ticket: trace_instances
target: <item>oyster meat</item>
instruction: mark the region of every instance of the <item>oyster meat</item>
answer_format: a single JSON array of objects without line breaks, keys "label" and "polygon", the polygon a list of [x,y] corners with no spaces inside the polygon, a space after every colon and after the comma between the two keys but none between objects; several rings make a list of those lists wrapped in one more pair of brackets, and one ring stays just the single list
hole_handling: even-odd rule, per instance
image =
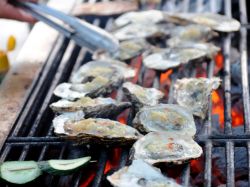
[{"label": "oyster meat", "polygon": [[133,121],[133,126],[143,133],[153,132],[153,131],[157,132],[161,132],[165,131],[174,133],[176,132],[180,132],[185,133],[192,137],[193,136],[194,136],[196,132],[196,128],[193,117],[192,113],[189,112],[188,109],[178,105],[172,104],[161,104],[151,107],[145,107],[141,109],[140,110],[136,115]]},{"label": "oyster meat", "polygon": [[231,18],[224,15],[217,14],[213,13],[164,13],[173,21],[179,23],[190,22],[198,24],[203,25],[210,27],[214,30],[221,32],[232,32],[237,31],[239,30],[241,25],[240,24],[236,19]]},{"label": "oyster meat", "polygon": [[51,107],[53,111],[61,113],[66,112],[73,112],[81,110],[85,113],[85,118],[94,117],[101,117],[105,118],[110,117],[114,117],[121,113],[124,110],[130,107],[132,105],[128,102],[119,102],[111,98],[104,98],[100,97],[93,99],[89,97],[84,97],[74,102],[66,100],[63,100],[63,99],[51,104],[50,107]]},{"label": "oyster meat", "polygon": [[200,157],[202,153],[202,149],[192,138],[192,137],[186,134],[175,132],[176,133],[170,132],[150,132],[150,133],[141,138],[134,144],[132,149],[132,153],[134,153],[134,159],[141,159],[150,164],[163,163],[161,162],[180,164],[186,161]]},{"label": "oyster meat", "polygon": [[97,76],[97,77],[90,81],[83,84],[77,83],[64,83],[60,84],[55,88],[54,93],[55,95],[64,99],[71,100],[75,100],[86,96],[93,97],[97,97],[102,95],[106,95],[112,92],[113,89],[116,88],[122,83],[123,79],[119,76],[120,77],[113,77],[112,81],[107,78],[99,76]]},{"label": "oyster meat", "polygon": [[145,106],[153,106],[158,104],[161,98],[162,99],[164,97],[164,93],[161,92],[161,91],[154,88],[145,88],[138,85],[134,84],[130,82],[127,82],[123,84],[123,91],[124,93],[128,99],[130,101],[134,104],[137,109],[142,107]]},{"label": "oyster meat", "polygon": [[77,121],[72,121],[70,120],[63,123],[57,124],[54,123],[55,131],[56,132],[57,132],[63,128],[63,133],[58,134],[68,139],[72,139],[73,140],[78,141],[81,143],[93,143],[102,144],[107,143],[108,145],[113,144],[117,144],[121,145],[130,144],[136,141],[141,135],[136,129],[113,120],[98,118],[87,118],[89,119],[84,119]]},{"label": "oyster meat", "polygon": [[211,92],[219,87],[221,80],[218,78],[210,78],[212,79],[206,78],[185,78],[177,80],[174,86],[174,97],[177,103],[182,106],[187,107],[188,107],[193,114],[202,118],[203,119],[205,118],[208,110],[208,104],[209,100],[208,100],[211,93]]},{"label": "oyster meat", "polygon": [[158,23],[162,21],[164,21],[164,15],[162,11],[156,10],[146,10],[148,11],[133,12],[129,12],[122,15],[117,18],[114,22],[117,27],[121,27],[132,23],[142,23],[146,24],[151,23]]},{"label": "oyster meat", "polygon": [[167,177],[163,175],[159,169],[148,164],[141,160],[134,160],[130,166],[126,166],[122,168],[113,174],[107,177],[107,178],[112,185],[116,187],[167,187],[181,187],[181,185],[177,184],[174,180]]},{"label": "oyster meat", "polygon": [[165,71],[165,70],[177,67],[182,64],[188,63],[188,62],[201,60],[207,57],[208,56],[206,52],[205,51],[198,48],[193,48],[189,47],[185,48],[186,47],[178,48],[168,48],[160,52],[154,53],[148,56],[147,56],[143,59],[143,63],[146,67],[157,70]]}]

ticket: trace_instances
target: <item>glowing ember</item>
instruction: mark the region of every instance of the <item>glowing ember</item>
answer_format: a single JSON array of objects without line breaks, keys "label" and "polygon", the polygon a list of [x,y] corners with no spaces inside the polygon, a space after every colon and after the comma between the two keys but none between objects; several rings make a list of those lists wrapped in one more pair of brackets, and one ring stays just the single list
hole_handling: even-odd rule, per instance
[{"label": "glowing ember", "polygon": [[224,104],[223,99],[219,90],[215,91],[213,91],[212,94],[212,114],[214,115],[218,115],[219,119],[219,123],[222,128],[224,124]]},{"label": "glowing ember", "polygon": [[214,61],[215,61],[215,65],[216,65],[214,70],[214,74],[216,74],[223,68],[224,64],[224,58],[221,52],[220,52],[215,56]]},{"label": "glowing ember", "polygon": [[121,155],[121,148],[117,148],[112,150],[112,154],[108,157],[112,159],[107,160],[104,171],[104,174],[107,174],[110,170],[115,169],[118,167]]},{"label": "glowing ember", "polygon": [[136,70],[136,74],[134,78],[132,80],[133,83],[136,83],[138,81],[140,69],[141,69],[142,61],[142,56],[138,56],[138,57],[132,60],[131,62],[131,66],[135,68]]},{"label": "glowing ember", "polygon": [[90,186],[90,185],[93,180],[95,176],[96,175],[94,171],[89,172],[87,173],[90,174],[84,181],[80,186],[81,187],[86,187]]},{"label": "glowing ember", "polygon": [[206,64],[202,64],[202,65],[197,66],[196,71],[197,72],[196,75],[197,78],[204,77],[204,78],[207,77]]},{"label": "glowing ember", "polygon": [[235,126],[239,126],[244,124],[244,117],[243,110],[241,106],[243,106],[238,102],[236,102],[232,108],[231,117],[232,115],[232,125]]},{"label": "glowing ember", "polygon": [[164,84],[164,83],[172,81],[170,80],[170,76],[173,72],[173,70],[172,69],[168,70],[166,72],[162,73],[161,72],[160,79],[160,84]]}]

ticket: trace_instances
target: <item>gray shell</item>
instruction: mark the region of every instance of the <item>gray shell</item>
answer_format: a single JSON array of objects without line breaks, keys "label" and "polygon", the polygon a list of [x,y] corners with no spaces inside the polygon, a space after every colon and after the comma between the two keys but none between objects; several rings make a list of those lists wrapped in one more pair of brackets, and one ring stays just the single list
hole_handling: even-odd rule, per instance
[{"label": "gray shell", "polygon": [[126,96],[130,102],[132,102],[134,106],[138,109],[144,106],[153,106],[158,104],[160,100],[164,97],[164,93],[161,92],[161,91],[154,88],[145,88],[138,85],[134,84],[130,82],[127,82],[123,84],[123,91]]},{"label": "gray shell", "polygon": [[167,187],[181,187],[181,185],[177,184],[174,180],[167,177],[163,175],[159,169],[148,164],[141,160],[134,160],[132,164],[130,166],[126,166],[122,168],[113,174],[107,177],[107,178],[112,185],[118,187],[160,187],[158,186]]},{"label": "gray shell", "polygon": [[111,117],[115,117],[119,114],[124,110],[130,107],[132,105],[128,102],[119,102],[111,98],[103,98],[99,97],[94,99],[88,97],[84,97],[74,102],[66,100],[63,100],[63,99],[51,104],[50,106],[53,111],[56,112],[62,113],[67,112],[75,112],[80,110],[84,112],[85,114],[85,118],[94,117],[100,117],[104,118]]},{"label": "gray shell", "polygon": [[218,88],[221,82],[222,81],[218,78],[210,78],[212,79],[204,78],[185,78],[177,80],[174,86],[174,97],[177,103],[182,106],[187,107],[188,107],[193,114],[202,118],[203,119],[205,118],[208,110],[208,100],[210,95],[212,91]]},{"label": "gray shell", "polygon": [[177,132],[185,133],[192,137],[193,136],[194,136],[196,132],[196,128],[192,113],[189,112],[188,109],[178,105],[172,104],[160,104],[153,107],[145,107],[140,110],[136,115],[133,121],[133,126],[143,133],[154,132],[160,132],[165,131],[174,133]]},{"label": "gray shell", "polygon": [[150,133],[141,138],[133,145],[132,152],[134,153],[133,158],[136,159],[141,159],[150,164],[163,163],[161,162],[180,164],[186,161],[200,157],[202,153],[202,149],[192,138],[192,137],[186,134],[180,133],[174,132],[176,133],[170,132],[150,132]]},{"label": "gray shell", "polygon": [[143,64],[147,67],[152,69],[164,71],[172,68],[177,67],[182,64],[185,64],[189,62],[194,61],[201,60],[207,57],[207,55],[205,51],[197,48],[193,48],[187,47],[188,48],[182,47],[184,48],[179,47],[181,48],[168,48],[160,52],[154,53],[148,56],[146,56],[143,60]]}]

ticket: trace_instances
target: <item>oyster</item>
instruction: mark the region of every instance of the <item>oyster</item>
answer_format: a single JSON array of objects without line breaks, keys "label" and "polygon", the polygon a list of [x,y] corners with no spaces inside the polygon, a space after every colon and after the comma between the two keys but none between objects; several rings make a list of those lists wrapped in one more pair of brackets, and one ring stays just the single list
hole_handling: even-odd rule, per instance
[{"label": "oyster", "polygon": [[204,78],[186,78],[182,79],[179,79],[174,86],[174,97],[177,103],[182,106],[187,107],[188,107],[193,114],[202,118],[203,119],[205,118],[208,110],[208,100],[211,93],[211,92],[219,87],[221,80],[218,78],[210,78],[212,79]]},{"label": "oyster", "polygon": [[160,52],[151,54],[152,55],[146,56],[143,60],[143,64],[147,67],[152,69],[165,71],[166,70],[171,68],[178,67],[179,65],[187,63],[191,61],[195,61],[203,59],[207,57],[207,55],[205,51],[197,48],[193,48],[187,47],[188,48],[182,47],[184,48],[179,47],[181,48],[168,48]]},{"label": "oyster", "polygon": [[137,130],[131,127],[112,120],[99,118],[87,118],[89,119],[84,119],[77,121],[73,121],[69,120],[63,123],[57,124],[54,123],[55,131],[56,132],[57,132],[63,128],[63,133],[60,133],[60,135],[66,138],[75,140],[80,142],[81,143],[94,143],[101,144],[105,143],[112,144],[112,143],[117,144],[130,144],[136,141],[141,135]]},{"label": "oyster", "polygon": [[66,100],[60,100],[50,105],[53,111],[61,113],[66,112],[73,112],[78,111],[80,110],[84,112],[85,116],[85,118],[94,117],[102,117],[104,118],[109,117],[113,117],[117,115],[127,108],[128,108],[132,105],[128,102],[119,102],[111,98],[103,98],[99,97],[94,99],[92,99],[88,97],[84,97],[74,102]]},{"label": "oyster", "polygon": [[119,40],[129,40],[141,38],[148,38],[161,37],[169,34],[169,32],[167,28],[170,27],[166,24],[153,24],[137,23],[133,23],[128,25],[127,25],[114,31],[113,30],[113,35]]},{"label": "oyster", "polygon": [[127,25],[131,23],[142,23],[146,24],[151,23],[158,23],[164,20],[164,15],[162,11],[156,10],[146,10],[148,11],[133,12],[129,12],[122,15],[117,18],[114,22],[117,27],[121,27]]},{"label": "oyster", "polygon": [[114,79],[110,80],[104,77],[102,77],[98,76],[89,82],[83,83],[85,84],[73,83],[64,83],[60,84],[55,88],[54,93],[55,95],[64,99],[71,100],[75,100],[86,96],[93,97],[97,97],[101,95],[105,95],[111,93],[113,89],[117,87],[121,84],[123,80],[119,77],[114,77]]},{"label": "oyster", "polygon": [[200,157],[202,153],[202,149],[192,138],[192,137],[186,134],[180,133],[174,132],[176,133],[170,132],[150,132],[150,133],[141,138],[133,145],[132,152],[134,152],[134,159],[141,159],[150,164],[163,163],[161,162],[181,164],[186,161]]},{"label": "oyster", "polygon": [[161,92],[161,91],[154,88],[144,88],[138,85],[134,84],[130,82],[127,82],[123,84],[123,90],[127,98],[134,104],[137,109],[142,107],[145,106],[153,106],[158,104],[160,99],[161,99],[164,97],[164,93]]},{"label": "oyster", "polygon": [[134,160],[130,166],[126,166],[122,168],[110,176],[107,177],[107,178],[113,186],[120,187],[172,187],[182,187],[173,180],[165,176],[161,173],[160,169],[154,167],[148,164],[141,160]]},{"label": "oyster", "polygon": [[188,134],[190,136],[194,136],[196,132],[196,128],[192,114],[185,108],[181,106],[173,104],[161,104],[151,107],[145,107],[141,109],[140,110],[136,115],[133,121],[133,126],[143,133],[146,133],[154,131],[159,132],[166,131],[174,133],[176,132],[180,132]]},{"label": "oyster", "polygon": [[232,32],[237,31],[239,30],[241,25],[240,24],[236,19],[230,18],[224,15],[217,14],[211,13],[164,13],[173,21],[178,23],[191,22],[198,24],[203,25],[210,27],[214,30],[222,32]]},{"label": "oyster", "polygon": [[74,72],[70,80],[70,82],[75,83],[84,83],[92,79],[98,77],[96,76],[101,76],[106,78],[108,79],[112,79],[115,75],[115,77],[119,77],[119,73],[115,67],[114,67],[109,63],[102,61],[91,61],[80,67],[80,69],[76,72]]}]

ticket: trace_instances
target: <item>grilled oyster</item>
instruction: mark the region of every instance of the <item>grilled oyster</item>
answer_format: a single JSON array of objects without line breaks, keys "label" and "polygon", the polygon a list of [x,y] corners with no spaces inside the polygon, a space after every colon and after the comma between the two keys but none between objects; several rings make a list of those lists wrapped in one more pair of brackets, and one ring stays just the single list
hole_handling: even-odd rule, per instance
[{"label": "grilled oyster", "polygon": [[101,76],[106,78],[111,79],[115,76],[119,77],[119,73],[116,68],[112,66],[113,65],[104,61],[96,60],[98,61],[91,61],[86,64],[85,64],[82,66],[80,68],[77,72],[74,72],[72,76],[70,81],[73,83],[84,83],[98,76]]},{"label": "grilled oyster", "polygon": [[174,181],[174,180],[164,176],[161,172],[160,169],[154,167],[148,164],[141,160],[134,160],[132,164],[130,166],[126,166],[122,168],[118,171],[116,172],[112,175],[107,177],[107,178],[113,186],[120,187],[172,187],[182,187]]},{"label": "grilled oyster", "polygon": [[204,25],[210,27],[214,30],[222,32],[229,32],[238,31],[240,28],[240,24],[236,19],[230,18],[224,15],[217,14],[211,13],[164,13],[173,21],[179,23],[188,22],[192,22],[197,24]]},{"label": "grilled oyster", "polygon": [[99,118],[87,118],[89,119],[84,119],[77,121],[73,121],[69,120],[63,123],[58,124],[54,124],[55,130],[55,132],[61,132],[56,128],[62,129],[63,126],[63,133],[60,133],[63,137],[81,142],[82,143],[94,143],[101,144],[105,143],[112,144],[112,143],[117,144],[130,144],[134,142],[140,137],[141,137],[140,133],[135,129],[131,127],[112,120]]},{"label": "grilled oyster", "polygon": [[123,90],[127,98],[134,104],[137,109],[142,107],[145,106],[153,106],[158,104],[160,99],[161,99],[164,97],[164,93],[154,88],[144,88],[138,85],[128,82],[127,82],[123,84]]},{"label": "grilled oyster", "polygon": [[204,78],[186,78],[182,79],[178,79],[174,87],[174,97],[177,103],[182,106],[187,107],[188,107],[193,114],[202,118],[203,119],[205,118],[207,113],[208,107],[208,98],[213,90],[217,89],[219,87],[220,83],[221,82],[219,78],[210,78],[212,79]]},{"label": "grilled oyster", "polygon": [[162,37],[169,34],[169,32],[167,28],[170,27],[166,24],[155,24],[151,23],[147,24],[141,23],[134,23],[127,25],[112,32],[115,37],[116,38],[121,41],[125,40],[129,40],[141,38],[147,38]]},{"label": "grilled oyster", "polygon": [[66,112],[54,118],[52,124],[53,122],[54,132],[57,134],[64,134],[64,128],[63,126],[66,122],[70,121],[75,122],[73,121],[78,121],[82,119],[84,119],[85,115],[83,112],[84,111],[79,111],[75,112]]},{"label": "grilled oyster", "polygon": [[111,93],[113,89],[119,86],[122,82],[123,81],[120,76],[118,77],[114,77],[111,81],[107,78],[98,76],[89,82],[83,83],[85,84],[71,83],[63,83],[58,85],[54,91],[55,95],[64,99],[70,100],[74,100],[87,96],[92,97],[94,97],[92,98]]},{"label": "grilled oyster", "polygon": [[114,117],[119,114],[124,110],[130,107],[132,105],[128,102],[119,102],[111,98],[103,98],[99,97],[94,99],[92,99],[88,97],[84,97],[80,99],[74,102],[73,102],[66,100],[60,100],[50,105],[53,111],[61,113],[66,112],[73,112],[81,110],[85,113],[85,118],[94,117],[104,117],[102,118],[110,117]]},{"label": "grilled oyster", "polygon": [[158,23],[164,20],[164,16],[163,12],[162,12],[158,10],[146,10],[148,11],[133,12],[129,12],[122,15],[117,18],[114,22],[117,27],[121,27],[127,25],[131,23],[142,23],[146,24],[151,23]]},{"label": "grilled oyster", "polygon": [[133,126],[143,133],[146,133],[154,131],[159,132],[166,131],[174,133],[177,132],[181,132],[186,133],[190,136],[194,136],[196,132],[196,129],[193,117],[191,113],[185,108],[181,106],[172,104],[160,104],[153,107],[145,107],[140,110],[136,115],[133,121]]},{"label": "grilled oyster", "polygon": [[150,132],[150,133],[141,138],[133,145],[132,152],[134,152],[134,159],[141,159],[150,164],[163,163],[161,162],[181,164],[186,161],[200,157],[202,153],[202,149],[192,138],[192,137],[186,134],[180,133],[174,132],[176,133],[170,132]]},{"label": "grilled oyster", "polygon": [[193,48],[187,47],[188,48],[182,47],[184,48],[179,47],[181,48],[168,48],[160,52],[151,54],[143,59],[143,63],[146,67],[157,70],[162,70],[164,71],[171,68],[177,67],[182,64],[188,63],[188,62],[200,60],[207,57],[207,55],[205,51],[197,48]]}]

